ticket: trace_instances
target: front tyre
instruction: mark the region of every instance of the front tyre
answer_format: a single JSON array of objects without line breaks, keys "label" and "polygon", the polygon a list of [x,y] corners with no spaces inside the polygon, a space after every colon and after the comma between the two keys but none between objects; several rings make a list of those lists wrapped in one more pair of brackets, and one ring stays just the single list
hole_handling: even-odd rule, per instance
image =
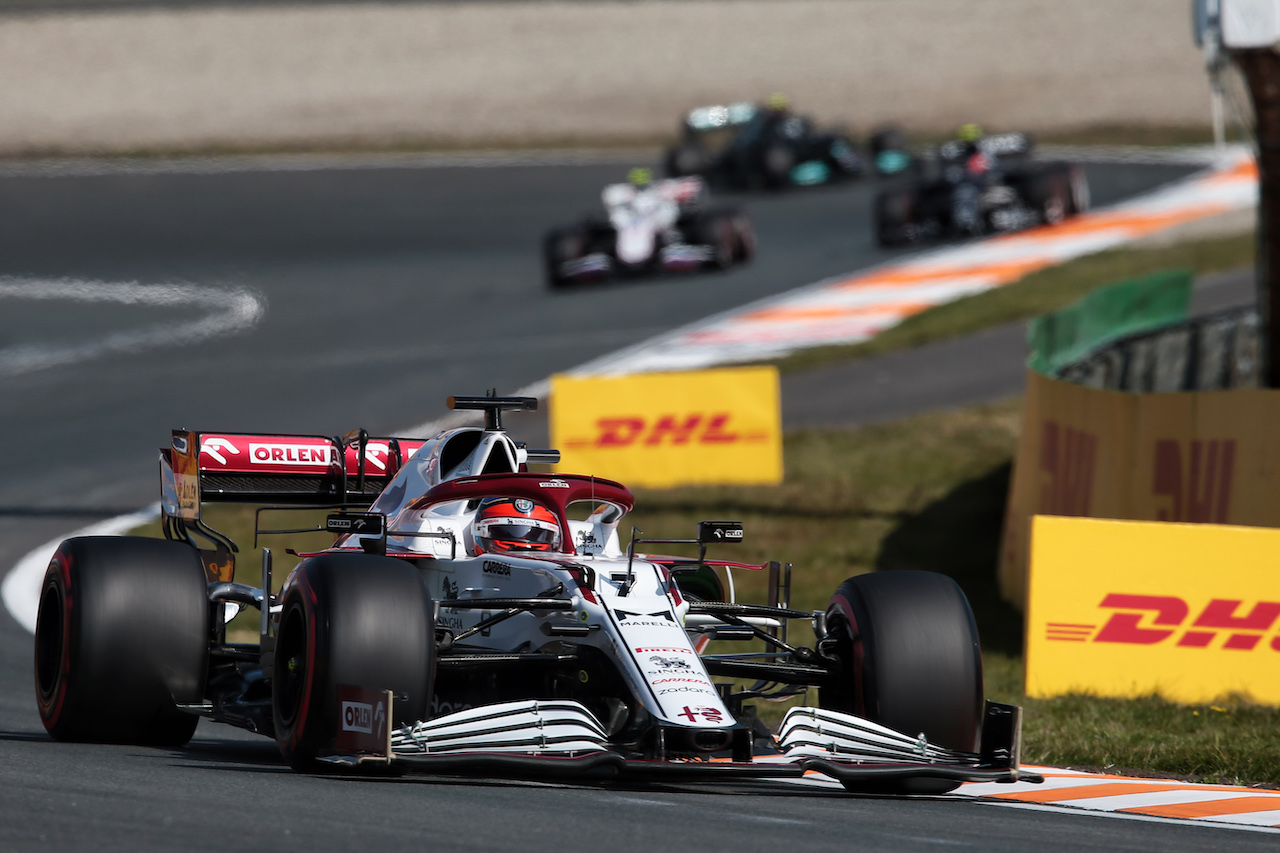
[{"label": "front tyre", "polygon": [[80,537],[65,540],[55,552],[41,589],[35,637],[35,676],[37,705],[46,730],[57,740],[179,746],[191,740],[199,717],[180,711],[175,705],[200,703],[204,695],[211,616],[205,571],[196,549],[184,543],[140,537]]},{"label": "front tyre", "polygon": [[285,586],[276,643],[272,700],[277,742],[286,761],[297,771],[317,770],[317,757],[332,747],[338,731],[338,685],[352,685],[378,690],[392,690],[396,697],[390,718],[393,728],[425,719],[431,695],[435,665],[435,640],[432,601],[420,573],[412,564],[396,559],[364,554],[328,554],[301,562]]},{"label": "front tyre", "polygon": [[[831,681],[820,690],[820,707],[857,715],[911,736],[922,733],[930,743],[952,749],[974,752],[978,749],[984,704],[981,654],[977,629],[967,600],[955,581],[935,572],[897,571],[866,574],[847,579],[836,591],[827,609],[828,650],[837,660]],[[938,793],[954,789],[960,783],[943,780],[903,781],[904,791]]]}]

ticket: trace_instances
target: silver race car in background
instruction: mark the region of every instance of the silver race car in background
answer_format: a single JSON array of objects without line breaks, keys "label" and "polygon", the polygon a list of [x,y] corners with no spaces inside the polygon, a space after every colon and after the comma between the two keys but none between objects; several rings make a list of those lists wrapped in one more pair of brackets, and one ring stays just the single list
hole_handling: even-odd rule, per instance
[{"label": "silver race car in background", "polygon": [[[556,451],[532,450],[512,439],[500,423],[503,412],[536,410],[535,398],[450,397],[450,408],[483,411],[486,423],[416,439],[175,432],[160,458],[165,539],[130,537],[75,538],[62,542],[43,582],[36,636],[36,697],[46,729],[57,739],[181,745],[202,716],[275,738],[287,763],[301,771],[414,769],[439,774],[594,776],[653,778],[795,778],[816,770],[857,791],[942,793],[968,781],[1038,780],[1019,768],[1020,709],[983,700],[981,650],[969,605],[955,582],[940,574],[909,571],[865,574],[843,582],[822,612],[790,608],[791,565],[746,565],[706,553],[742,541],[741,524],[702,520],[689,540],[619,539],[618,529],[635,500],[626,486],[596,476],[530,473],[529,466],[558,461]],[[263,515],[280,506],[330,508],[322,527],[336,536],[331,547],[306,555],[273,595],[271,551],[264,549],[260,587],[233,580],[234,545],[202,519],[201,506],[220,501],[261,504],[257,533],[295,532],[261,529]],[[773,732],[752,712],[751,700],[812,696],[817,704],[800,701]],[[260,610],[258,643],[227,643],[227,614],[244,607]],[[766,571],[770,600],[756,605],[735,601],[733,572]],[[764,648],[729,654],[708,652],[709,641],[755,641]],[[813,626],[813,647],[791,643],[786,627],[797,619]],[[662,556],[647,547],[678,542],[697,556]]]},{"label": "silver race car in background", "polygon": [[617,278],[663,273],[721,270],[753,260],[755,252],[755,236],[748,216],[738,209],[708,209],[704,182],[697,177],[652,181],[649,169],[632,169],[629,182],[607,185],[601,194],[604,216],[591,216],[574,225],[553,230],[544,238],[543,255],[548,284],[556,288]]}]

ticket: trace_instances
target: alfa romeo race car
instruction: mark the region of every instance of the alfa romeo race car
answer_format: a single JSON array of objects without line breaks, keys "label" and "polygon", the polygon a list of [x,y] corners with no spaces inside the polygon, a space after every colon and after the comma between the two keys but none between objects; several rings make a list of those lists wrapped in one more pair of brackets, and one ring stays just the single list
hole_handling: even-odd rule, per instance
[{"label": "alfa romeo race car", "polygon": [[555,288],[619,277],[705,270],[722,270],[754,259],[755,235],[748,216],[738,209],[707,209],[704,183],[697,177],[652,182],[647,169],[634,169],[629,183],[608,184],[602,192],[604,216],[591,216],[572,226],[553,230],[544,239],[544,260],[548,283]]},{"label": "alfa romeo race car", "polygon": [[1032,159],[1033,141],[1023,133],[1008,133],[952,140],[942,144],[933,156],[914,161],[905,182],[877,193],[874,203],[874,225],[877,241],[884,246],[1015,231],[1038,225],[1051,225],[1089,209],[1090,198],[1087,180],[1082,165]]},{"label": "alfa romeo race car", "polygon": [[[823,612],[790,608],[791,567],[772,562],[757,567],[707,555],[707,548],[742,541],[740,523],[704,520],[689,540],[619,539],[618,529],[635,499],[622,484],[592,476],[530,472],[530,464],[555,462],[560,454],[515,443],[501,425],[502,412],[536,410],[536,398],[450,397],[450,408],[484,411],[485,425],[453,428],[427,439],[175,432],[160,457],[164,538],[76,537],[61,543],[43,581],[35,643],[36,698],[45,727],[55,739],[177,746],[190,740],[200,716],[275,738],[287,763],[304,772],[415,770],[438,774],[668,778],[793,778],[818,770],[856,791],[944,792],[966,781],[1037,780],[1019,767],[1020,709],[984,700],[980,648],[969,605],[953,580],[938,574],[910,571],[864,574],[842,583]],[[201,518],[202,506],[217,501],[259,502],[257,534],[299,531],[263,529],[263,516],[283,506],[328,508],[322,527],[336,536],[331,546],[303,557],[274,594],[271,550],[263,549],[260,587],[234,581],[234,545]],[[751,699],[805,697],[816,689],[818,703],[795,706],[774,733],[752,712]],[[772,593],[764,604],[737,603],[731,578],[735,571],[767,571]],[[224,626],[231,612],[246,607],[260,610],[258,643],[228,643]],[[817,640],[813,648],[790,643],[786,626],[796,619],[812,624]],[[712,640],[762,641],[762,651],[708,653]],[[682,542],[698,556],[661,556],[640,549],[659,542]]]},{"label": "alfa romeo race car", "polygon": [[793,186],[819,185],[862,176],[867,167],[852,141],[844,133],[834,130],[818,130],[809,117],[793,114],[785,103],[752,104],[748,101],[730,104],[700,107],[692,110],[683,118],[680,141],[665,153],[665,168],[668,175],[674,177],[695,175],[703,177],[715,187],[739,190],[777,189]]}]

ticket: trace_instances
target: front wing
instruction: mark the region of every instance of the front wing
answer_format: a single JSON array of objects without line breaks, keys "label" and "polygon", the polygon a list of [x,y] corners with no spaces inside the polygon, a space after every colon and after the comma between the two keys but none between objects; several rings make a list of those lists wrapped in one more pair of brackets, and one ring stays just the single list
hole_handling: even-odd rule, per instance
[{"label": "front wing", "polygon": [[[630,758],[610,747],[607,735],[587,708],[571,700],[531,700],[478,707],[395,729],[364,724],[377,716],[344,714],[335,750],[320,759],[337,770],[381,765],[440,775],[495,775],[524,777],[670,779],[674,780],[789,779],[814,771],[869,791],[880,785],[890,789],[915,780],[940,780],[950,782],[1042,782],[1043,776],[1019,769],[1020,708],[988,702],[980,752],[970,753],[944,749],[849,714],[810,707],[792,708],[780,727],[777,753],[746,761],[715,757],[647,759]],[[390,707],[391,695],[344,686],[345,706]]]}]

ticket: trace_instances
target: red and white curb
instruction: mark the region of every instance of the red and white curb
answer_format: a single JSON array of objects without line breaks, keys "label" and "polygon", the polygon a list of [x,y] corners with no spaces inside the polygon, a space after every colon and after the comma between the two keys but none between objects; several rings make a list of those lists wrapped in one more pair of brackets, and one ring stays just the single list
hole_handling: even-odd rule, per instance
[{"label": "red and white curb", "polygon": [[1192,820],[1245,827],[1280,831],[1280,791],[1225,785],[1198,784],[1164,779],[1153,779],[1088,773],[1049,767],[1026,767],[1045,776],[1044,784],[1016,783],[971,783],[963,785],[958,794],[1002,801],[1070,807],[1125,815]]},{"label": "red and white curb", "polygon": [[1217,156],[1206,170],[1178,183],[1129,202],[1077,216],[1061,224],[930,251],[857,274],[836,277],[712,317],[588,363],[568,372],[574,375],[609,375],[697,369],[729,363],[766,360],[816,345],[859,343],[930,307],[1017,281],[1027,274],[1078,257],[1112,248],[1179,225],[1257,205],[1257,168],[1250,153],[1231,148]]},{"label": "red and white curb", "polygon": [[[1091,812],[1104,816],[1149,820],[1190,821],[1218,827],[1280,834],[1280,791],[1237,786],[1196,784],[1173,780],[1097,774],[1052,767],[1024,765],[1024,769],[1042,774],[1045,783],[965,783],[953,792],[942,796],[949,798],[971,798],[998,805],[1017,805],[1036,808],[1067,809]],[[811,772],[791,784],[837,789],[843,788],[839,782],[816,772]]]}]

